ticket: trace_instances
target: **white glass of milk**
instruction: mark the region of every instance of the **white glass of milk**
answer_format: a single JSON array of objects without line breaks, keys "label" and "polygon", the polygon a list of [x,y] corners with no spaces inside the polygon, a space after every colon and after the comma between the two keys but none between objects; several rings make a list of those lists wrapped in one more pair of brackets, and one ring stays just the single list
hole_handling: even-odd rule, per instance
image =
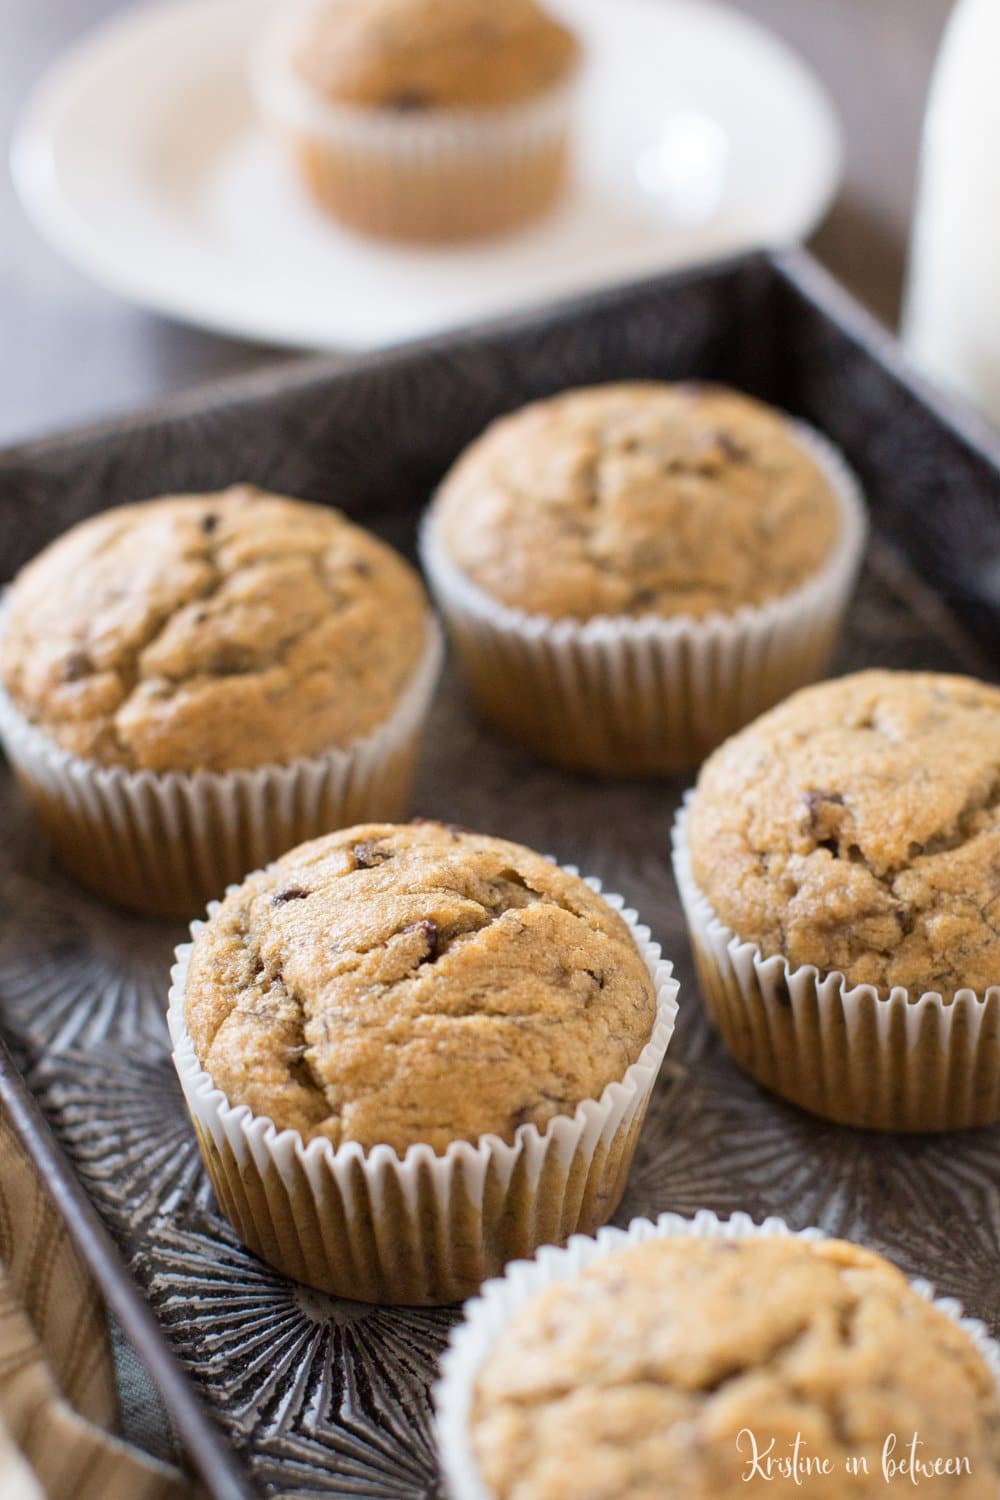
[{"label": "white glass of milk", "polygon": [[1000,0],[957,0],[946,30],[929,97],[903,323],[903,339],[914,360],[940,385],[968,398],[1000,425]]}]

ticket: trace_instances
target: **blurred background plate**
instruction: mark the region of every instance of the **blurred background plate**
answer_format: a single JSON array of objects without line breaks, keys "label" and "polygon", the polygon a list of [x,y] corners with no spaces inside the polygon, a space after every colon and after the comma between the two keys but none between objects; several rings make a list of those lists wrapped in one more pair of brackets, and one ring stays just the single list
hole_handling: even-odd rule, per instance
[{"label": "blurred background plate", "polygon": [[307,202],[282,151],[257,124],[245,80],[246,49],[264,11],[258,0],[171,0],[126,11],[73,49],[45,76],[28,103],[13,143],[12,170],[24,206],[45,237],[96,279],[137,303],[214,330],[290,347],[373,348],[596,286],[746,248],[800,241],[817,225],[837,189],[841,163],[840,127],[823,88],[795,54],[760,26],[711,0],[561,0],[551,3],[583,37],[589,60],[581,100],[576,179],[561,208],[539,225],[516,235],[464,247],[408,249],[357,238],[326,219]]}]

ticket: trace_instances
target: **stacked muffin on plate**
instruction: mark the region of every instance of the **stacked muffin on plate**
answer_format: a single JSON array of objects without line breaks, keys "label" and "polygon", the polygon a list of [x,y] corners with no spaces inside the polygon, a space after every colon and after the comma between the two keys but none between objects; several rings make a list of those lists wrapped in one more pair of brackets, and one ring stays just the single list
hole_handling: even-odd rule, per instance
[{"label": "stacked muffin on plate", "polygon": [[350,227],[394,240],[445,241],[509,230],[540,215],[555,202],[567,176],[573,96],[581,48],[567,28],[531,0],[323,0],[283,7],[262,34],[254,52],[251,76],[263,114],[289,143],[306,186],[319,205]]}]

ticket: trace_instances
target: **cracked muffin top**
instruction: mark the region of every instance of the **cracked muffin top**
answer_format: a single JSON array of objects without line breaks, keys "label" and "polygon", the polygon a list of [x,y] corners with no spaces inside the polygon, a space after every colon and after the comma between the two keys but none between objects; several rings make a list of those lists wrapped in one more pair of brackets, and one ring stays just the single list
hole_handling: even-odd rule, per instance
[{"label": "cracked muffin top", "polygon": [[451,1142],[494,1133],[510,1143],[520,1125],[544,1126],[622,1077],[651,1038],[657,1001],[649,971],[623,919],[582,881],[522,846],[433,823],[357,826],[302,845],[231,892],[195,939],[185,992],[185,1017],[200,1064],[229,1100],[309,1137],[392,1147],[401,1155],[416,1142],[443,1153]]},{"label": "cracked muffin top", "polygon": [[357,0],[331,0],[316,7],[294,58],[300,77],[332,102],[413,114],[434,109],[499,107],[527,100],[568,78],[578,60],[579,46],[569,30],[530,0]]},{"label": "cracked muffin top", "polygon": [[19,712],[66,750],[88,759],[138,770],[219,771],[277,763],[347,745],[387,720],[426,646],[426,600],[417,574],[392,549],[333,510],[239,485],[220,493],[170,497],[114,508],[73,527],[20,572],[9,592],[0,644],[0,679]]},{"label": "cracked muffin top", "polygon": [[[838,1500],[885,1496],[882,1453],[888,1434],[897,1434],[897,1460],[918,1432],[921,1460],[968,1458],[972,1473],[931,1480],[933,1494],[959,1500],[994,1500],[1000,1475],[1000,1400],[991,1371],[965,1331],[920,1296],[888,1261],[844,1242],[767,1238],[739,1240],[670,1237],[627,1247],[527,1300],[500,1333],[475,1377],[470,1425],[471,1447],[494,1500],[560,1500],[571,1494],[598,1500],[731,1499],[746,1494],[820,1494]],[[798,1480],[754,1472],[752,1434],[759,1453],[787,1460],[800,1433],[802,1459],[829,1459],[830,1472]],[[850,1474],[847,1459],[866,1457],[869,1474]]]},{"label": "cracked muffin top", "polygon": [[950,996],[964,986],[980,992],[1000,982],[1000,689],[966,677],[869,670],[802,690],[726,742],[703,765],[690,811],[689,840],[694,879],[723,922],[742,938],[798,964],[843,973],[850,984],[869,983],[885,993],[893,986]]},{"label": "cracked muffin top", "polygon": [[438,490],[433,512],[438,539],[460,571],[498,601],[534,614],[585,621],[598,616],[690,616],[728,613],[793,591],[821,569],[837,543],[841,528],[839,502],[825,476],[792,435],[787,418],[743,395],[718,387],[635,382],[575,390],[527,407],[497,421],[461,456]]}]

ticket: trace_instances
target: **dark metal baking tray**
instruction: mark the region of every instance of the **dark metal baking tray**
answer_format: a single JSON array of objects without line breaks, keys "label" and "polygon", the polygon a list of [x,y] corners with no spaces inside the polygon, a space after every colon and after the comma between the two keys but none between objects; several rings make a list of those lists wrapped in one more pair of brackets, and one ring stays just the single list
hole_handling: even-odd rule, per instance
[{"label": "dark metal baking tray", "polygon": [[[417,516],[454,454],[497,413],[568,385],[635,376],[727,380],[817,425],[845,450],[869,493],[875,534],[837,665],[887,664],[996,674],[1000,661],[1000,446],[974,422],[952,415],[908,374],[890,340],[804,255],[750,257],[602,294],[524,318],[338,367],[315,360],[197,392],[141,416],[0,454],[0,578],[81,516],[127,499],[246,480],[340,506],[411,552]],[[438,1493],[427,1389],[454,1314],[339,1303],[281,1278],[244,1251],[214,1209],[169,1061],[163,1009],[175,928],[126,916],[88,898],[56,873],[6,773],[0,777],[0,1026],[15,1056],[0,1065],[0,1097],[39,1163],[213,1496],[272,1493],[412,1500]],[[797,1226],[815,1223],[880,1249],[1000,1326],[1000,1129],[943,1138],[889,1138],[828,1126],[765,1095],[731,1065],[707,1027],[698,999],[668,863],[668,830],[682,783],[594,781],[545,768],[478,726],[449,672],[434,710],[413,809],[526,841],[600,876],[637,906],[675,962],[682,982],[680,1022],[639,1148],[620,1219],[661,1210],[778,1213]]]}]

